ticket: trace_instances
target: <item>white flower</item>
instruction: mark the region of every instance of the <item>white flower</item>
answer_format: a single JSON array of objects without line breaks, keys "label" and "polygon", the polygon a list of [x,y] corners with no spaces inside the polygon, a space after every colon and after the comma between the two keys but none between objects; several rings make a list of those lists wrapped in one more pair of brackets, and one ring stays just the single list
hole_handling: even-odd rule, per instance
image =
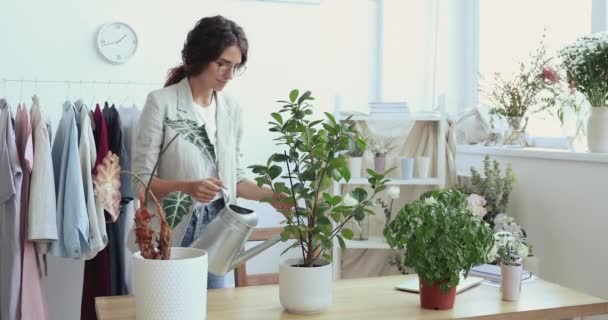
[{"label": "white flower", "polygon": [[467,206],[473,213],[474,214],[480,218],[483,218],[487,213],[487,209],[485,208],[486,202],[485,198],[482,196],[475,194],[471,194],[467,199]]},{"label": "white flower", "polygon": [[348,206],[355,206],[359,204],[358,200],[351,196],[349,192],[348,194],[345,195],[343,199],[343,205]]},{"label": "white flower", "polygon": [[388,196],[392,199],[398,199],[400,196],[400,188],[398,187],[389,187],[387,191]]},{"label": "white flower", "polygon": [[425,204],[428,205],[432,205],[437,204],[437,200],[433,197],[432,196],[427,198],[424,201]]}]

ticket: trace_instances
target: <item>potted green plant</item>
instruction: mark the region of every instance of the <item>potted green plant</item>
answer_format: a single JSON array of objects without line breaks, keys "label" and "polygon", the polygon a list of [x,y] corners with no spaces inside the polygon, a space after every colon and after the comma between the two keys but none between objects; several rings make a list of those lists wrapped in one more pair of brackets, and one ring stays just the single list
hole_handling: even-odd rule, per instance
[{"label": "potted green plant", "polygon": [[488,260],[495,261],[500,265],[501,271],[501,289],[502,299],[506,301],[518,301],[521,293],[522,269],[523,259],[528,256],[529,250],[525,238],[515,235],[508,231],[499,231],[494,234],[494,245],[488,256]]},{"label": "potted green plant", "polygon": [[413,269],[418,275],[420,283],[420,299],[422,308],[443,310],[452,308],[454,303],[456,287],[462,274],[465,278],[472,267],[485,263],[489,251],[493,244],[492,232],[489,226],[468,208],[466,195],[460,191],[455,189],[427,191],[418,199],[404,206],[395,218],[384,231],[388,244],[393,248],[405,250],[404,265]]},{"label": "potted green plant", "polygon": [[394,147],[388,143],[379,139],[370,139],[370,144],[371,150],[374,156],[374,170],[379,173],[384,173],[386,166],[386,155],[391,152]]},{"label": "potted green plant", "polygon": [[[203,156],[213,157],[212,147],[209,143],[204,125],[200,126],[194,121],[186,119],[172,120],[168,119],[164,122],[173,138],[162,149],[151,173],[144,176],[126,171],[120,171],[119,158],[109,151],[94,177],[95,193],[97,198],[103,205],[104,209],[116,210],[119,206],[120,196],[120,173],[128,175],[141,187],[139,197],[143,204],[137,210],[134,217],[136,242],[140,250],[133,254],[133,271],[136,318],[141,319],[202,319],[206,317],[207,271],[208,265],[207,251],[195,248],[171,247],[171,231],[185,216],[191,213],[195,201],[188,195],[181,193],[171,193],[160,202],[150,190],[151,180],[155,175],[159,162],[169,147],[176,139],[181,138],[198,146]],[[154,226],[158,226],[158,231]]]},{"label": "potted green plant", "polygon": [[281,304],[288,312],[303,313],[321,312],[331,305],[332,261],[331,251],[336,240],[345,249],[345,239],[352,239],[353,231],[346,225],[351,221],[361,222],[367,215],[375,213],[371,210],[375,196],[386,188],[385,184],[387,180],[384,175],[368,170],[371,193],[360,187],[353,190],[344,197],[338,195],[333,196],[328,192],[333,181],[350,180],[351,176],[345,157],[351,140],[364,141],[354,125],[348,122],[338,122],[330,113],[325,113],[326,120],[309,120],[314,110],[309,102],[314,100],[309,90],[301,94],[296,89],[290,92],[288,101],[277,101],[283,105],[280,110],[271,114],[270,131],[280,135],[274,140],[285,150],[270,156],[265,164],[249,166],[253,172],[259,176],[255,178],[259,186],[268,185],[277,193],[287,193],[291,198],[284,197],[281,201],[290,201],[284,206],[296,208],[282,210],[285,220],[285,228],[281,235],[283,241],[295,239],[294,243],[286,250],[295,249],[301,254],[299,258],[285,259],[280,263],[279,274],[279,287]]},{"label": "potted green plant", "polygon": [[[361,176],[363,157],[366,147],[366,141],[361,138],[357,139],[353,139],[349,140],[348,158],[347,159],[348,163],[348,167],[351,174],[351,178],[360,178]],[[355,121],[351,121],[347,124],[351,125],[351,124],[355,125]]]}]

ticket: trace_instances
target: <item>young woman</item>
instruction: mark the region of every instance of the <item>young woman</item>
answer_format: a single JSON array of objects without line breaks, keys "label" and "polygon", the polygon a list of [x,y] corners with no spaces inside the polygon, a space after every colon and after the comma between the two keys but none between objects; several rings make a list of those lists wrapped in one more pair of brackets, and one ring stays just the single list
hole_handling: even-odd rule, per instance
[{"label": "young woman", "polygon": [[[190,119],[204,126],[215,153],[215,158],[203,155],[199,149],[181,136],[174,141],[160,160],[156,176],[152,181],[151,190],[159,200],[176,191],[188,194],[199,203],[191,216],[185,217],[174,229],[174,246],[189,246],[204,230],[204,226],[212,221],[228,201],[233,203],[237,197],[253,200],[274,199],[273,206],[280,209],[279,195],[275,195],[269,187],[261,188],[253,181],[245,178],[244,171],[240,166],[240,148],[242,136],[241,110],[236,101],[222,92],[231,80],[245,71],[248,49],[248,41],[242,28],[232,21],[221,16],[202,18],[188,34],[182,53],[182,64],[170,71],[164,88],[151,92],[148,96],[140,121],[133,162],[134,173],[143,174],[150,173],[159,157],[160,152],[177,133],[165,124],[166,119]],[[209,274],[208,288],[224,287],[223,277],[216,277]],[[227,190],[228,199],[224,199],[221,187]]]}]

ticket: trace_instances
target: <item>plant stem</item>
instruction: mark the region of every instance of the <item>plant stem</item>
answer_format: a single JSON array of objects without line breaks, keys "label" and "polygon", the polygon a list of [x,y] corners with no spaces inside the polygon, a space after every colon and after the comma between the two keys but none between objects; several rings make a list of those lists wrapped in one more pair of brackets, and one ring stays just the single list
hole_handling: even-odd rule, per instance
[{"label": "plant stem", "polygon": [[[289,163],[289,158],[287,155],[286,151],[284,151],[285,159],[288,172],[291,194],[292,192],[292,197],[294,202],[295,212],[294,216],[295,216],[298,227],[299,239],[300,243],[302,245],[303,237],[300,227],[300,222],[299,218],[297,214],[297,202],[294,190],[293,185]],[[302,250],[302,253],[303,261],[306,257],[304,247],[300,245],[300,246]]]},{"label": "plant stem", "polygon": [[148,195],[150,191],[151,185],[151,183],[155,175],[157,169],[160,162],[160,160],[171,144],[178,138],[179,134],[176,134],[169,142],[166,147],[162,149],[156,162],[150,175],[150,177],[146,186],[145,196],[144,201],[144,205],[146,205],[148,201]]}]

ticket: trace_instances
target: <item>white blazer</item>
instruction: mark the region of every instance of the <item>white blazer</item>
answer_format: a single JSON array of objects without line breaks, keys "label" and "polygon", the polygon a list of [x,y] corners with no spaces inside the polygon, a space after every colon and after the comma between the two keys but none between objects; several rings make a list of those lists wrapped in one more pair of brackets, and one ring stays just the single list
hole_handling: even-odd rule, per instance
[{"label": "white blazer", "polygon": [[[196,110],[198,106],[194,103],[188,79],[186,78],[178,83],[149,93],[140,120],[136,144],[134,150],[133,171],[138,174],[147,174],[151,172],[162,148],[178,133],[165,124],[165,119],[188,119],[197,121],[202,125],[205,121]],[[242,156],[240,152],[240,146],[242,134],[242,122],[240,109],[236,102],[230,96],[216,91],[217,111],[216,119],[217,135],[215,148],[217,160],[219,179],[222,180],[230,195],[230,202],[235,203],[236,199],[236,184],[245,178],[244,170],[238,166]],[[206,157],[203,157],[200,150],[187,140],[180,136],[171,145],[160,161],[157,173],[158,178],[169,180],[194,180],[207,178],[210,164]]]}]

